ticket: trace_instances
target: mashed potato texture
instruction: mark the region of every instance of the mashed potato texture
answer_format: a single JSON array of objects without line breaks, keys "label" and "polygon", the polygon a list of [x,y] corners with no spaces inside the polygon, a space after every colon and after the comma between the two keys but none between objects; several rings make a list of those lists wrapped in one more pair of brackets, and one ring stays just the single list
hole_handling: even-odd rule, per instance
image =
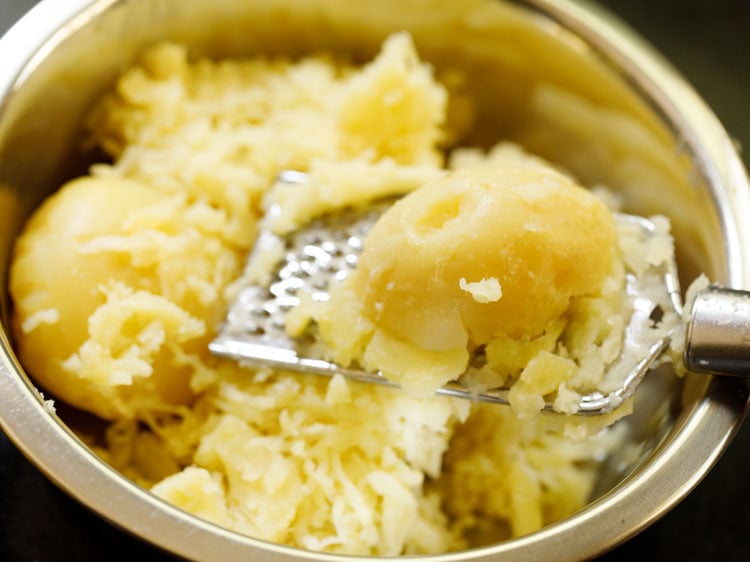
[{"label": "mashed potato texture", "polygon": [[25,364],[43,386],[70,403],[108,419],[137,416],[139,411],[169,411],[192,400],[190,373],[204,368],[187,355],[203,349],[223,314],[222,289],[239,272],[241,254],[221,241],[201,220],[202,202],[189,203],[182,195],[165,195],[138,180],[113,177],[88,177],[68,183],[41,206],[18,241],[11,277],[11,288],[16,308],[16,329],[19,352]]},{"label": "mashed potato texture", "polygon": [[[368,344],[382,356],[402,345],[406,357],[416,345],[429,349],[428,366],[455,372],[469,348],[486,342],[488,361],[513,371],[529,346],[510,354],[517,336],[539,350],[552,350],[564,329],[555,320],[571,298],[578,299],[569,317],[590,328],[565,343],[568,349],[584,348],[612,327],[601,319],[617,308],[616,288],[593,296],[605,276],[610,279],[612,227],[598,205],[560,174],[517,168],[501,176],[491,168],[448,176],[440,142],[451,136],[445,127],[447,93],[429,66],[421,62],[408,35],[390,37],[374,61],[360,68],[325,55],[303,59],[190,60],[184,48],[166,43],[146,52],[126,70],[90,116],[90,140],[113,158],[92,168],[89,175],[66,184],[40,207],[19,238],[10,276],[17,350],[28,371],[57,398],[107,420],[106,436],[81,435],[112,466],[175,505],[218,524],[262,539],[320,551],[388,555],[445,552],[525,534],[582,507],[591,492],[596,464],[620,439],[610,431],[574,444],[566,438],[560,421],[543,416],[522,422],[508,408],[488,408],[451,398],[423,397],[331,379],[247,368],[209,355],[206,345],[224,316],[233,280],[239,275],[266,208],[288,209],[276,229],[293,229],[320,213],[375,197],[409,192],[429,181],[433,187],[404,202],[381,228],[420,258],[402,265],[392,261],[386,240],[374,243],[363,263],[375,281],[361,306],[368,319],[382,306],[384,328]],[[430,306],[398,323],[398,296],[414,312],[431,299],[450,299],[460,311],[442,318],[437,332],[425,329],[437,313]],[[308,170],[317,183],[298,192],[266,192],[283,169]],[[465,214],[495,234],[477,244],[456,218]],[[433,270],[447,249],[461,259],[466,267]],[[538,236],[556,250],[549,262],[526,242]],[[382,258],[404,287],[394,291],[375,261]],[[567,213],[552,229],[548,193]],[[539,294],[531,308],[517,301],[526,283]],[[422,296],[417,290],[418,275],[438,274]],[[458,156],[464,162],[502,157],[469,151]],[[494,237],[511,241],[512,252],[498,255]],[[415,245],[429,236],[436,237],[419,257]],[[441,223],[455,224],[449,235],[433,228]],[[517,179],[533,187],[523,194],[514,188]],[[500,187],[501,200],[488,196],[489,185]],[[523,269],[521,261],[533,263],[538,279]],[[503,227],[494,212],[510,221],[514,228]],[[523,282],[508,274],[509,268],[519,271]],[[577,235],[568,220],[585,229]],[[495,308],[501,321],[488,319]],[[592,308],[598,323],[589,324]]]},{"label": "mashed potato texture", "polygon": [[430,393],[446,382],[457,378],[468,369],[470,352],[497,339],[531,340],[555,329],[574,297],[600,295],[615,258],[616,230],[612,213],[593,195],[550,167],[522,165],[466,167],[429,183],[398,201],[381,217],[369,233],[355,271],[336,291],[317,319],[323,340],[331,345],[336,360],[345,364],[359,358],[367,369],[379,370],[406,388]]}]

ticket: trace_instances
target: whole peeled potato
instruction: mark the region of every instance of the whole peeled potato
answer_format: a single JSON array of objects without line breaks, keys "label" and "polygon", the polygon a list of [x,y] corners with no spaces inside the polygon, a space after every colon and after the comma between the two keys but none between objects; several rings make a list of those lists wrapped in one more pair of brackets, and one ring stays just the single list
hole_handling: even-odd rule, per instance
[{"label": "whole peeled potato", "polygon": [[190,377],[196,362],[185,361],[185,354],[205,346],[205,339],[224,309],[219,287],[236,274],[239,262],[235,252],[187,221],[187,202],[179,197],[166,195],[135,181],[105,177],[89,177],[72,181],[48,198],[31,218],[17,242],[10,274],[10,290],[14,305],[14,329],[20,360],[41,386],[66,402],[105,418],[135,417],[148,410],[168,410],[191,400]]},{"label": "whole peeled potato", "polygon": [[334,292],[326,313],[317,319],[326,342],[345,361],[355,358],[411,388],[431,390],[464,372],[470,351],[499,337],[523,340],[539,336],[567,310],[572,297],[598,294],[610,270],[617,242],[613,215],[593,194],[550,167],[537,165],[472,166],[428,183],[400,200],[381,217],[366,238],[363,252],[354,273]]}]

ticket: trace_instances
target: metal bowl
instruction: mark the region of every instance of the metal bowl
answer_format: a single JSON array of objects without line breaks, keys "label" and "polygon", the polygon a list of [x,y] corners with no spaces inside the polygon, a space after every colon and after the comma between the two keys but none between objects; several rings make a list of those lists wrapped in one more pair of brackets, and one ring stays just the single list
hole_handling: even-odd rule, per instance
[{"label": "metal bowl", "polygon": [[[565,0],[492,1],[390,0],[370,3],[323,0],[66,0],[43,0],[0,41],[0,279],[5,279],[15,236],[35,206],[65,180],[85,171],[93,156],[80,149],[81,120],[92,103],[139,50],[161,38],[185,42],[194,55],[225,56],[265,53],[299,54],[322,48],[350,52],[354,58],[369,58],[385,35],[397,29],[411,30],[422,56],[440,69],[458,65],[465,69],[479,108],[474,127],[465,132],[464,144],[488,144],[501,138],[513,139],[574,172],[586,184],[601,183],[621,193],[628,211],[641,214],[664,213],[672,219],[684,284],[701,271],[729,287],[750,288],[750,222],[750,188],[733,144],[710,111],[670,66],[626,28],[591,5]],[[709,470],[737,431],[748,403],[747,384],[735,379],[688,375],[679,385],[670,373],[652,376],[637,398],[636,413],[627,420],[628,442],[602,469],[596,492],[587,506],[576,514],[530,535],[465,552],[430,557],[431,561],[586,559],[611,548],[650,524],[683,498]],[[116,525],[175,554],[197,560],[226,560],[259,557],[276,560],[341,560],[345,559],[271,544],[223,530],[164,503],[103,463],[75,436],[76,416],[60,416],[50,409],[15,357],[8,328],[11,302],[2,298],[0,377],[0,421],[6,434],[57,485]]]}]

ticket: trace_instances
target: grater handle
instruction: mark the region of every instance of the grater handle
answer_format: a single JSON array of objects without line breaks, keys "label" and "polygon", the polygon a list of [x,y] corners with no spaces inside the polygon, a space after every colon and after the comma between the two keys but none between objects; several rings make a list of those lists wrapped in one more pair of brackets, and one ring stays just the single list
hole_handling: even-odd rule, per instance
[{"label": "grater handle", "polygon": [[750,292],[725,288],[713,284],[698,294],[692,306],[690,320],[687,328],[685,360],[687,366],[691,371],[750,377]]}]

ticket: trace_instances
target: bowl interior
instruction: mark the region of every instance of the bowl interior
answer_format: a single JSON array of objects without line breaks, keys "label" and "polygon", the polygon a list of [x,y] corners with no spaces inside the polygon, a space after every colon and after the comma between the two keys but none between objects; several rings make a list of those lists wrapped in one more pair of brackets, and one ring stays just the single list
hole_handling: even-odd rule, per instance
[{"label": "bowl interior", "polygon": [[[621,195],[628,213],[667,215],[672,220],[682,280],[685,285],[701,270],[717,281],[726,280],[732,267],[726,248],[726,226],[722,219],[723,196],[708,179],[711,174],[683,141],[683,134],[639,80],[608,53],[600,51],[574,23],[540,2],[382,0],[377,3],[319,0],[260,0],[248,3],[231,0],[146,0],[72,2],[53,35],[39,38],[38,50],[27,53],[23,72],[0,93],[0,155],[0,278],[5,282],[14,239],[24,221],[43,198],[103,156],[85,148],[81,123],[95,100],[142,48],[165,39],[188,44],[192,58],[261,55],[299,55],[320,50],[346,54],[356,60],[367,60],[390,32],[405,29],[412,33],[420,53],[457,94],[471,98],[476,111],[467,119],[459,105],[451,108],[450,118],[465,119],[457,143],[466,146],[489,146],[502,139],[513,140],[575,174],[586,185],[604,185]],[[689,380],[684,393],[669,373],[651,378],[639,396],[635,414],[626,421],[630,431],[629,445],[605,466],[595,495],[604,497],[627,476],[640,472],[650,458],[689,424],[695,405],[705,398],[709,384],[706,379]],[[2,298],[3,324],[7,335],[11,302]],[[91,423],[87,418],[71,414],[64,421],[72,426]],[[453,80],[460,68],[461,80]]]}]

